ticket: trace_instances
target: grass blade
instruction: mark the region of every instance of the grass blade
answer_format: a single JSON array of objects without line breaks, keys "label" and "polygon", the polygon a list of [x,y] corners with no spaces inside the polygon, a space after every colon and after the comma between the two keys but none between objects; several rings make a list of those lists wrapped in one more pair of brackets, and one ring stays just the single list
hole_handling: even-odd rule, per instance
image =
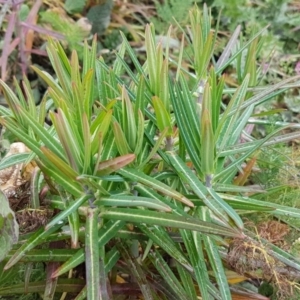
[{"label": "grass blade", "polygon": [[86,221],[85,248],[85,261],[86,271],[87,293],[87,299],[94,300],[104,299],[100,295],[100,289],[104,288],[100,286],[100,271],[99,258],[98,235],[98,216],[99,210],[96,208],[88,208]]},{"label": "grass blade", "polygon": [[[124,222],[119,220],[117,221],[109,221],[105,224],[101,228],[98,233],[98,247],[102,247],[114,237],[120,229],[124,226]],[[74,268],[85,261],[85,256],[84,251],[85,250],[81,249],[76,252],[76,254],[62,265],[54,272],[52,276],[55,277],[59,276],[65,273]]]},{"label": "grass blade", "polygon": [[243,223],[239,215],[220,197],[214,192],[212,188],[205,187],[202,183],[197,177],[184,163],[178,156],[173,153],[169,152],[168,156],[172,165],[175,169],[181,179],[184,183],[189,185],[193,191],[212,211],[216,215],[227,224],[231,223],[230,217],[234,221],[236,226],[241,229],[243,229]]},{"label": "grass blade", "polygon": [[151,187],[156,190],[181,202],[187,205],[192,207],[194,206],[192,202],[178,192],[172,189],[168,186],[166,184],[162,183],[159,181],[143,173],[130,168],[125,168],[118,171],[119,174],[127,178],[128,178],[134,182],[138,182]]},{"label": "grass blade", "polygon": [[100,216],[106,219],[117,220],[121,220],[136,223],[143,223],[155,225],[193,230],[201,232],[207,234],[230,236],[241,238],[243,238],[243,234],[236,230],[224,227],[210,223],[204,222],[194,218],[183,217],[176,215],[150,211],[133,209],[112,208],[107,210],[100,213]]},{"label": "grass blade", "polygon": [[14,265],[21,259],[24,257],[27,252],[31,250],[39,244],[43,242],[49,235],[55,232],[61,227],[63,226],[63,223],[59,224],[57,224],[50,228],[51,229],[45,230],[44,228],[40,228],[39,230],[35,232],[35,234],[30,237],[25,244],[22,245],[15,253],[6,264],[4,268],[6,270],[10,268]]}]

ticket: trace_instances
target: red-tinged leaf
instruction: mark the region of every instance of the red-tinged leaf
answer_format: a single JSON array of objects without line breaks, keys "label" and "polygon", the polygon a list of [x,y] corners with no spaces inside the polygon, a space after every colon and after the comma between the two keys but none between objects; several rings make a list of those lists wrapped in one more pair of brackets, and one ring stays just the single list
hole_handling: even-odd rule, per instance
[{"label": "red-tinged leaf", "polygon": [[124,167],[134,161],[136,157],[135,154],[127,154],[122,156],[121,156],[99,163],[97,174],[99,176],[107,175],[120,169]]},{"label": "red-tinged leaf", "polygon": [[44,146],[43,147],[42,145],[41,150],[51,163],[66,176],[75,180],[76,178],[79,174],[72,169],[67,163],[57,156],[51,151]]},{"label": "red-tinged leaf", "polygon": [[231,292],[232,300],[270,300],[270,298],[253,292],[251,291],[246,292],[242,291],[239,291],[235,292]]},{"label": "red-tinged leaf", "polygon": [[54,293],[55,295],[58,279],[58,277],[54,278],[51,277],[53,272],[59,267],[59,263],[57,262],[49,262],[46,268],[46,281],[43,299],[46,300],[52,300],[53,298]]},{"label": "red-tinged leaf", "polygon": [[234,180],[234,184],[236,185],[243,186],[246,182],[251,173],[252,170],[256,162],[257,158],[255,157],[253,157],[246,165],[243,169],[243,170]]}]

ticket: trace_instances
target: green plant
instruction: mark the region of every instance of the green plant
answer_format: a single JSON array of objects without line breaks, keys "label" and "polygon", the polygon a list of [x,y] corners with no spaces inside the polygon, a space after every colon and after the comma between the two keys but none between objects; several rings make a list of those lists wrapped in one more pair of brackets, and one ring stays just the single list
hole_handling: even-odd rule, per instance
[{"label": "green plant", "polygon": [[[229,259],[237,248],[241,260],[250,248],[254,260],[258,248],[265,256],[264,267],[273,259],[299,272],[300,262],[293,256],[265,240],[258,238],[245,228],[241,216],[243,212],[264,212],[276,216],[286,215],[300,218],[300,209],[255,199],[247,193],[262,192],[251,187],[234,185],[234,179],[245,161],[255,155],[258,149],[299,136],[298,132],[281,134],[282,126],[261,139],[256,139],[244,131],[256,107],[287,89],[287,84],[300,78],[289,78],[275,85],[256,88],[261,76],[260,70],[253,61],[260,49],[259,32],[246,42],[238,42],[239,30],[235,31],[217,62],[212,62],[217,32],[211,28],[210,14],[205,5],[202,14],[196,7],[190,11],[190,30],[184,34],[193,52],[189,63],[195,72],[186,71],[181,65],[185,43],[183,38],[178,60],[171,66],[177,70],[171,79],[168,46],[164,51],[161,44],[155,45],[154,26],[145,27],[146,59],[144,66],[139,63],[133,50],[124,36],[113,66],[109,67],[101,58],[96,60],[96,39],[90,50],[86,43],[83,50],[83,66],[79,66],[77,53],[73,51],[70,61],[59,43],[49,39],[47,51],[57,79],[33,66],[34,71],[46,82],[49,88],[40,106],[36,108],[28,80],[24,78],[21,89],[16,81],[16,94],[1,80],[1,85],[10,109],[0,107],[0,123],[31,149],[32,153],[14,156],[0,163],[2,169],[17,163],[35,160],[42,173],[43,183],[48,186],[48,204],[58,212],[47,225],[21,237],[19,242],[7,255],[2,275],[22,262],[47,262],[45,280],[36,282],[28,280],[25,284],[0,287],[0,296],[33,291],[43,293],[43,299],[53,299],[55,293],[72,293],[78,299],[110,299],[120,291],[124,296],[128,285],[118,283],[121,274],[127,274],[132,278],[131,292],[142,293],[145,299],[197,299],[200,290],[202,299],[231,299],[230,281],[225,264],[233,268],[239,263]],[[236,89],[227,89],[221,72],[235,62],[239,85]],[[46,104],[53,102],[56,111],[49,114],[53,125],[45,124]],[[85,263],[85,278],[75,278],[75,270]],[[124,59],[125,54],[129,55],[136,70],[135,74]],[[225,94],[231,99],[227,105],[221,102]],[[240,143],[241,135],[247,135],[247,142]],[[280,270],[271,271],[266,276],[279,274]],[[235,292],[243,292],[237,284]],[[169,257],[175,264],[166,263]],[[125,276],[127,284],[131,279]]]},{"label": "green plant", "polygon": [[90,34],[91,25],[86,25],[89,27],[85,28],[77,23],[72,22],[67,18],[62,17],[58,12],[50,11],[45,11],[40,13],[41,19],[41,24],[46,25],[50,24],[54,31],[58,32],[63,35],[70,50],[76,50],[80,59],[82,56],[82,46],[81,44],[86,37]]},{"label": "green plant", "polygon": [[298,36],[293,33],[298,30],[299,18],[299,6],[297,1],[285,0],[269,0],[263,1],[241,0],[226,1],[222,0],[214,0],[210,2],[209,6],[213,8],[214,13],[217,15],[222,8],[222,16],[220,22],[223,30],[227,29],[231,31],[239,24],[243,24],[245,31],[249,33],[254,28],[261,28],[267,25],[271,25],[269,29],[269,33],[266,34],[269,41],[266,45],[268,51],[275,48],[281,52],[281,54],[292,53],[298,54],[297,47],[299,40]]},{"label": "green plant", "polygon": [[182,1],[178,0],[167,0],[162,3],[156,0],[154,2],[156,10],[156,16],[149,19],[154,25],[157,32],[162,33],[166,33],[170,24],[176,25],[176,21],[177,22],[182,25],[187,23],[188,19],[188,12],[192,6],[196,2],[193,0]]}]

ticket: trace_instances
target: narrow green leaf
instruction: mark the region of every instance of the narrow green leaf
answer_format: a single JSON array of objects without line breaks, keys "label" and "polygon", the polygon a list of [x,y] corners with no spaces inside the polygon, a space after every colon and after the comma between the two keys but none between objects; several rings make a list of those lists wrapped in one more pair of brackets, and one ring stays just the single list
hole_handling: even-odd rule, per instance
[{"label": "narrow green leaf", "polygon": [[39,113],[38,120],[39,124],[44,125],[45,123],[47,112],[47,99],[48,95],[45,93],[39,106]]},{"label": "narrow green leaf", "polygon": [[[111,240],[124,225],[125,224],[122,220],[119,220],[115,221],[109,221],[101,228],[100,229],[98,233],[98,247],[102,247],[103,246]],[[84,251],[85,250],[82,249],[78,250],[74,256],[73,256],[56,270],[53,274],[52,277],[56,277],[61,275],[65,273],[79,265],[85,261],[85,256]]]},{"label": "narrow green leaf", "polygon": [[[61,158],[64,158],[63,151],[61,144],[55,139],[49,131],[40,124],[39,125],[38,121],[31,117],[29,113],[24,110],[20,108],[19,112],[23,117],[26,121],[30,127],[41,140],[45,145],[48,148],[54,153]],[[26,142],[23,143],[27,144]],[[31,147],[28,148],[32,149]]]},{"label": "narrow green leaf", "polygon": [[100,216],[106,219],[118,220],[122,220],[135,223],[139,223],[139,222],[148,224],[192,230],[199,231],[206,234],[222,235],[243,238],[243,234],[240,232],[230,228],[224,227],[210,223],[204,222],[191,217],[182,217],[177,215],[143,210],[142,211],[135,209],[126,209],[116,208],[118,209],[111,208],[100,213]]},{"label": "narrow green leaf", "polygon": [[[221,74],[223,70],[235,60],[257,37],[261,36],[264,31],[270,26],[268,25],[261,30],[259,31],[241,47],[238,51],[233,54],[232,54],[230,58],[226,60],[224,59],[222,64],[220,63],[218,64],[218,68],[216,68],[216,72],[217,74]],[[232,48],[234,43],[235,43],[234,39],[236,39],[239,33],[238,31],[240,30],[236,29],[236,32],[233,34],[232,39],[232,44],[230,44],[230,46],[228,46],[228,51],[232,49],[229,48],[230,47]]]},{"label": "narrow green leaf", "polygon": [[139,155],[141,152],[143,145],[144,140],[144,136],[145,124],[144,125],[145,120],[144,116],[140,110],[138,111],[137,122],[137,129],[138,127],[137,133],[137,137],[136,144],[134,152],[136,156],[140,156]]},{"label": "narrow green leaf", "polygon": [[[163,84],[162,80],[164,82],[169,78],[164,75],[168,74],[162,74],[163,70],[163,52],[162,45],[159,41],[156,46],[156,53],[154,59],[155,59],[155,63],[154,65],[155,69],[154,86],[153,84],[151,85],[152,93],[156,96],[161,96],[161,92],[165,88],[161,85]],[[156,44],[154,33],[155,35],[153,24],[150,24],[152,35],[154,37],[154,41]],[[163,76],[164,76],[166,77],[164,79]],[[164,99],[162,100],[166,100],[168,99]]]},{"label": "narrow green leaf", "polygon": [[41,170],[37,167],[35,167],[31,175],[30,184],[30,194],[31,192],[30,201],[30,207],[34,209],[39,209],[40,207],[40,196],[39,191],[40,193],[39,185]]},{"label": "narrow green leaf", "polygon": [[195,276],[197,282],[202,295],[203,299],[209,299],[208,288],[209,279],[203,251],[201,235],[197,232],[194,233],[188,230],[180,230],[181,235],[189,257]]},{"label": "narrow green leaf", "polygon": [[118,171],[119,174],[135,182],[139,182],[147,186],[149,186],[158,191],[179,201],[191,207],[193,207],[194,206],[192,202],[178,192],[170,188],[170,187],[163,183],[149,176],[148,176],[142,172],[137,171],[134,169],[129,168],[125,168]]},{"label": "narrow green leaf", "polygon": [[178,82],[182,65],[183,56],[185,44],[185,36],[183,33],[181,40],[180,46],[180,50],[178,58],[178,62],[176,74],[176,82]]},{"label": "narrow green leaf", "polygon": [[[271,245],[271,250],[269,250],[269,253],[277,259],[286,265],[300,271],[300,260],[293,255],[289,253],[284,251],[278,247],[274,245]],[[266,243],[268,242],[266,241],[265,241]],[[269,246],[268,244],[267,248]]]},{"label": "narrow green leaf", "polygon": [[76,178],[76,179],[84,188],[84,189],[88,188],[95,193],[97,192],[102,196],[110,195],[110,193],[103,187],[101,182],[99,182],[99,180],[101,177],[89,175],[81,175]]},{"label": "narrow green leaf", "polygon": [[98,215],[99,211],[98,208],[88,208],[87,219],[86,217],[85,251],[85,261],[86,271],[87,293],[87,299],[94,300],[98,300],[103,298],[100,295],[100,289],[103,289],[100,286],[100,273],[99,258],[98,235]]},{"label": "narrow green leaf", "polygon": [[117,206],[129,207],[133,206],[138,207],[138,206],[145,207],[158,210],[161,211],[170,212],[171,208],[165,204],[160,201],[155,199],[137,196],[129,196],[123,195],[121,196],[117,196],[103,197],[99,200],[95,201],[95,205],[104,206],[119,207]]},{"label": "narrow green leaf", "polygon": [[202,112],[201,125],[201,140],[202,142],[200,151],[201,155],[201,162],[202,170],[203,174],[208,175],[214,174],[215,169],[214,166],[214,161],[215,147],[214,138],[211,120],[211,116],[208,110],[203,108]]},{"label": "narrow green leaf", "polygon": [[[50,248],[52,249],[36,249],[28,251],[19,261],[20,262],[46,262],[50,261],[57,262],[63,262],[71,258],[78,250],[76,249],[56,249]],[[16,250],[11,250],[7,255],[5,260],[9,260],[16,252]]]},{"label": "narrow green leaf", "polygon": [[139,120],[138,119],[139,110],[141,113],[143,117],[145,113],[146,100],[145,102],[145,78],[142,76],[140,76],[140,80],[139,80],[137,88],[136,99],[134,108],[135,120]]},{"label": "narrow green leaf", "polygon": [[151,29],[149,24],[146,25],[145,36],[145,43],[147,58],[147,66],[149,74],[150,85],[153,93],[157,95],[157,93],[158,89],[156,89],[156,85],[158,80],[156,76],[156,71],[158,67],[157,66],[155,44],[154,38],[152,34]]},{"label": "narrow green leaf", "polygon": [[[23,91],[18,80],[14,76],[13,81],[16,90],[16,94],[17,98],[14,97],[13,97],[10,99],[8,99],[8,106],[10,101],[13,101],[15,104],[19,103],[23,108],[27,109],[28,107],[28,105]],[[18,100],[19,101],[15,102],[14,101],[18,98]],[[24,78],[25,74],[23,77]]]},{"label": "narrow green leaf", "polygon": [[0,170],[2,170],[18,164],[21,164],[27,161],[28,157],[32,154],[30,153],[16,153],[18,154],[13,154],[3,158],[0,162]]},{"label": "narrow green leaf", "polygon": [[[193,280],[190,273],[178,263],[176,263],[177,270],[180,278],[180,283],[181,281],[183,288],[185,289],[187,296],[188,294],[188,299],[196,299],[197,297],[197,295]],[[202,298],[205,299],[203,295],[203,292],[202,294]]]},{"label": "narrow green leaf", "polygon": [[111,250],[106,253],[105,258],[105,274],[106,274],[111,271],[111,270],[116,264],[119,260],[120,256],[120,254],[116,247],[113,247]]},{"label": "narrow green leaf", "polygon": [[73,169],[78,172],[81,171],[83,164],[83,159],[81,155],[83,148],[83,143],[72,128],[65,114],[62,109],[58,108],[57,114],[52,114],[52,120],[59,138],[69,162]]},{"label": "narrow green leaf", "polygon": [[175,169],[181,179],[184,183],[189,185],[193,191],[212,211],[212,212],[227,224],[230,225],[231,221],[228,217],[230,217],[235,223],[238,228],[243,229],[243,223],[239,215],[220,197],[210,188],[205,187],[202,183],[197,177],[184,163],[178,156],[173,153],[169,152],[168,156],[172,165]]},{"label": "narrow green leaf", "polygon": [[218,79],[214,69],[215,68],[211,68],[209,77],[208,82],[210,87],[211,97],[211,113],[213,132],[215,133],[219,123],[221,111],[220,110],[221,105],[223,97],[223,93],[225,81],[225,76],[219,77]]},{"label": "narrow green leaf", "polygon": [[67,207],[61,212],[54,217],[45,227],[46,230],[50,229],[50,228],[56,224],[58,224],[64,220],[66,218],[73,212],[75,211],[88,200],[91,196],[89,195],[84,195],[80,198],[75,200],[72,204]]},{"label": "narrow green leaf", "polygon": [[109,89],[107,85],[108,81],[108,75],[104,67],[101,66],[104,64],[103,59],[101,56],[100,59],[96,61],[96,76],[98,92],[99,98],[102,99],[102,102],[105,107],[108,104],[109,100],[114,99],[109,96]]},{"label": "narrow green leaf", "polygon": [[246,108],[236,122],[232,133],[229,137],[226,147],[227,147],[236,143],[237,143],[243,132],[243,131],[248,123],[252,113],[253,113],[254,107],[255,106],[251,105],[250,106]]},{"label": "narrow green leaf", "polygon": [[0,123],[4,126],[16,136],[21,141],[30,149],[40,158],[47,160],[45,156],[41,150],[40,149],[40,145],[36,140],[36,139],[31,138],[25,131],[12,120],[8,119],[0,118]]},{"label": "narrow green leaf", "polygon": [[97,35],[95,34],[92,41],[92,46],[90,47],[87,42],[86,39],[84,43],[84,49],[83,47],[84,52],[83,61],[83,76],[92,68],[94,67],[96,59],[97,47]]},{"label": "narrow green leaf", "polygon": [[220,194],[220,196],[226,200],[228,200],[236,203],[236,205],[247,205],[249,202],[249,206],[254,205],[265,207],[269,208],[270,209],[269,213],[272,214],[279,216],[292,217],[300,219],[300,209],[298,208],[290,207],[270,202],[258,200],[254,198],[250,197],[245,197],[227,194]]},{"label": "narrow green leaf", "polygon": [[[111,249],[106,255],[105,267],[104,268],[105,274],[107,274],[116,263],[119,260],[120,256],[119,251],[115,248]],[[85,286],[76,297],[74,300],[83,300],[87,299],[87,287]],[[103,297],[102,299],[107,299]]]},{"label": "narrow green leaf", "polygon": [[217,174],[215,175],[215,179],[216,181],[223,177],[228,177],[228,173],[229,173],[237,169],[245,159],[249,158],[251,155],[253,153],[258,149],[262,147],[266,142],[267,141],[275,135],[282,130],[282,128],[274,130],[271,134],[270,134],[266,137],[260,140],[256,143],[252,143],[252,147],[246,150],[248,151],[243,155],[240,156],[235,160],[228,166]]},{"label": "narrow green leaf", "polygon": [[39,161],[39,166],[42,171],[49,176],[54,178],[57,182],[59,184],[68,192],[74,196],[77,197],[81,197],[82,193],[82,189],[80,185],[75,181],[70,178],[66,177],[65,175],[61,173],[59,169],[57,170],[51,168],[51,165],[45,165],[40,162]]},{"label": "narrow green leaf", "polygon": [[[159,76],[160,84],[160,88],[158,96],[161,100],[164,105],[165,108],[169,115],[170,113],[170,106],[169,87],[169,76],[168,71],[169,73],[168,66],[168,55],[166,54],[166,56],[162,64],[162,65]],[[167,48],[166,52],[168,51],[168,45],[167,43]]]},{"label": "narrow green leaf", "polygon": [[[123,65],[120,59],[116,59],[113,64],[113,70],[116,75],[119,76],[123,75],[122,70],[123,72]],[[123,59],[126,52],[126,46],[124,42],[122,42],[120,46],[119,44],[118,56]]]},{"label": "narrow green leaf", "polygon": [[[260,92],[256,94],[243,103],[239,109],[243,109],[253,104],[256,106],[261,104],[270,98],[267,96],[271,95],[273,98],[276,94],[273,95],[272,93],[277,90],[282,88],[282,90],[278,92],[281,93],[287,89],[283,87],[290,82],[295,81],[300,79],[300,75],[298,75],[286,79],[281,81],[280,82],[270,86],[270,87],[264,89]],[[230,116],[236,113],[237,108],[235,108],[229,113],[229,117]],[[299,81],[298,84],[299,86]]]},{"label": "narrow green leaf", "polygon": [[[19,114],[19,110],[21,109],[25,110],[24,105],[25,107],[24,103],[22,106],[22,102],[17,98],[15,94],[5,82],[0,79],[0,86],[1,84],[3,94],[5,98],[10,109],[18,123],[23,125],[23,127],[26,123],[26,122],[23,116]],[[21,108],[18,108],[18,106],[21,106]]]},{"label": "narrow green leaf", "polygon": [[59,82],[62,87],[65,94],[65,98],[70,99],[72,98],[70,74],[71,69],[69,60],[59,42],[49,39],[48,41],[47,48],[46,48],[51,64],[54,69]]},{"label": "narrow green leaf", "polygon": [[120,125],[116,120],[113,124],[113,130],[115,138],[115,142],[117,147],[120,154],[121,155],[125,155],[131,152],[132,152],[129,146],[124,133]]},{"label": "narrow green leaf", "polygon": [[[170,91],[172,104],[174,111],[176,123],[179,129],[180,135],[180,139],[183,143],[188,153],[193,164],[198,172],[201,173],[201,162],[199,156],[200,143],[199,124],[199,116],[197,116],[197,109],[195,103],[195,101],[191,98],[191,94],[184,90],[182,93],[183,84],[181,85],[175,82],[175,92],[172,88]],[[180,79],[184,77],[181,75]],[[184,81],[184,79],[181,80]]]},{"label": "narrow green leaf", "polygon": [[[43,293],[45,289],[45,281],[37,281],[33,282],[30,282],[26,290],[23,282],[19,284],[16,284],[7,286],[0,288],[0,294],[3,296],[11,296],[17,294],[26,294]],[[85,280],[73,278],[59,278],[57,283],[56,290],[57,293],[78,293],[84,287],[85,281]],[[22,295],[19,296],[22,297]]]},{"label": "narrow green leaf", "polygon": [[64,96],[64,92],[60,85],[57,82],[48,72],[40,70],[35,66],[31,66],[31,67],[38,75],[47,85],[49,87],[48,90],[51,89],[58,95],[58,98],[63,98]]},{"label": "narrow green leaf", "polygon": [[[222,151],[228,144],[228,140],[229,140],[234,129],[237,124],[236,120],[242,111],[241,108],[243,102],[246,94],[249,82],[249,76],[246,76],[243,81],[241,85],[236,91],[229,103],[219,122],[216,132],[215,136],[219,151]],[[230,114],[233,109],[236,109],[234,116]]]},{"label": "narrow green leaf", "polygon": [[132,276],[138,284],[139,286],[144,299],[150,300],[154,300],[153,296],[152,295],[152,289],[151,289],[145,274],[144,270],[138,262],[137,259],[132,256],[127,249],[123,243],[117,243],[116,246],[125,262],[129,267],[129,270]]},{"label": "narrow green leaf", "polygon": [[[125,45],[127,52],[131,59],[132,63],[133,63],[135,68],[139,73],[139,74],[143,75],[144,78],[146,78],[146,75],[137,57],[136,53],[132,48],[129,43],[126,37],[123,32],[120,32],[122,39],[122,40]],[[146,81],[145,82],[146,84]]]},{"label": "narrow green leaf", "polygon": [[176,295],[180,299],[185,300],[183,299],[190,300],[185,292],[184,288],[183,287],[171,269],[168,264],[163,258],[158,251],[152,251],[149,255],[150,260],[152,263],[156,268],[156,269],[169,286],[169,287]]},{"label": "narrow green leaf", "polygon": [[46,230],[43,228],[41,228],[34,233],[15,253],[6,264],[4,268],[6,270],[10,268],[14,265],[21,259],[24,257],[27,252],[31,250],[40,243],[52,233],[56,232],[59,228],[63,226],[63,222],[59,223],[61,224],[57,224],[52,227],[48,230]]},{"label": "narrow green leaf", "polygon": [[[168,131],[168,128],[165,128],[160,134],[159,138],[157,140],[154,145],[153,145],[151,150],[147,157],[143,160],[139,167],[139,169],[142,169],[153,157],[158,151],[160,148],[164,140],[167,135]],[[146,132],[145,133],[146,135]]]},{"label": "narrow green leaf", "polygon": [[171,207],[173,212],[181,216],[185,216],[189,217],[189,215],[188,213],[184,211],[184,208],[180,208],[179,205],[176,205],[177,202],[169,201],[167,198],[160,195],[155,191],[150,188],[140,184],[138,184],[134,186],[134,190],[138,192],[139,194],[140,195],[148,198],[152,198],[161,202],[162,202],[168,206]]},{"label": "narrow green leaf", "polygon": [[153,106],[155,111],[155,113],[157,120],[157,126],[161,132],[166,128],[168,128],[168,131],[167,136],[171,136],[172,135],[172,131],[171,118],[170,114],[161,99],[155,96],[152,99]]},{"label": "narrow green leaf", "polygon": [[91,166],[90,166],[92,158],[92,148],[90,131],[89,122],[87,118],[87,115],[84,113],[82,116],[83,129],[83,133],[84,151],[84,156],[83,161],[84,159],[84,164],[82,169],[82,173],[91,173]]},{"label": "narrow green leaf", "polygon": [[[102,120],[100,121],[99,119],[99,123],[98,127],[95,128],[95,132],[91,127],[92,137],[92,141],[91,152],[93,155],[98,152],[99,147],[100,135],[103,140],[105,138],[108,131],[110,127],[112,116],[113,111],[111,110],[109,110],[104,116]],[[95,123],[92,124],[92,125],[93,126]]]},{"label": "narrow green leaf", "polygon": [[122,128],[125,135],[130,148],[134,150],[136,145],[137,129],[135,117],[134,111],[132,103],[129,98],[128,94],[124,86],[122,88],[122,93],[121,97],[122,101]]},{"label": "narrow green leaf", "polygon": [[80,69],[79,65],[78,56],[77,52],[74,49],[71,54],[70,69],[71,75],[71,79],[72,83],[73,83],[77,86],[79,91],[81,92],[82,90],[82,84],[80,74]]},{"label": "narrow green leaf", "polygon": [[[217,246],[212,238],[208,236],[203,235],[203,239],[205,248],[208,255],[209,261],[214,273],[222,299],[226,300],[230,300],[232,299],[230,291],[228,282],[225,274],[225,270],[220,256],[218,250]],[[211,221],[208,209],[202,208],[201,213],[199,215],[203,221],[211,222],[209,221]]]},{"label": "narrow green leaf", "polygon": [[22,84],[24,96],[26,97],[26,101],[28,105],[28,109],[27,109],[30,115],[35,119],[37,119],[37,110],[36,101],[33,94],[33,90],[32,89],[29,81],[24,74]]},{"label": "narrow green leaf", "polygon": [[94,120],[93,118],[90,128],[92,134],[94,134],[96,130],[102,123],[106,115],[112,112],[112,109],[115,105],[117,101],[118,100],[113,100],[109,102],[105,107],[101,107],[101,111],[100,108],[95,118]]},{"label": "narrow green leaf", "polygon": [[94,96],[93,92],[94,88],[94,77],[95,77],[94,73],[94,69],[91,69],[84,75],[83,80],[84,98],[83,103],[84,107],[84,111],[87,115],[87,116],[90,121],[92,111],[92,107],[94,100]]}]

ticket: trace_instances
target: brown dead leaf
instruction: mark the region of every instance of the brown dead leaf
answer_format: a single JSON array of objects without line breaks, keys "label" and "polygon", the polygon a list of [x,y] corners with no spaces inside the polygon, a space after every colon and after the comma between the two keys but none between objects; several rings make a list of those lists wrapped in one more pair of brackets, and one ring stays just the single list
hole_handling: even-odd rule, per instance
[{"label": "brown dead leaf", "polygon": [[[14,195],[19,187],[29,181],[30,181],[31,175],[36,165],[32,162],[26,165],[24,163],[15,165],[0,171],[0,188],[8,198]],[[4,158],[13,155],[13,154],[31,152],[23,143],[12,143],[10,147],[9,151]]]}]

